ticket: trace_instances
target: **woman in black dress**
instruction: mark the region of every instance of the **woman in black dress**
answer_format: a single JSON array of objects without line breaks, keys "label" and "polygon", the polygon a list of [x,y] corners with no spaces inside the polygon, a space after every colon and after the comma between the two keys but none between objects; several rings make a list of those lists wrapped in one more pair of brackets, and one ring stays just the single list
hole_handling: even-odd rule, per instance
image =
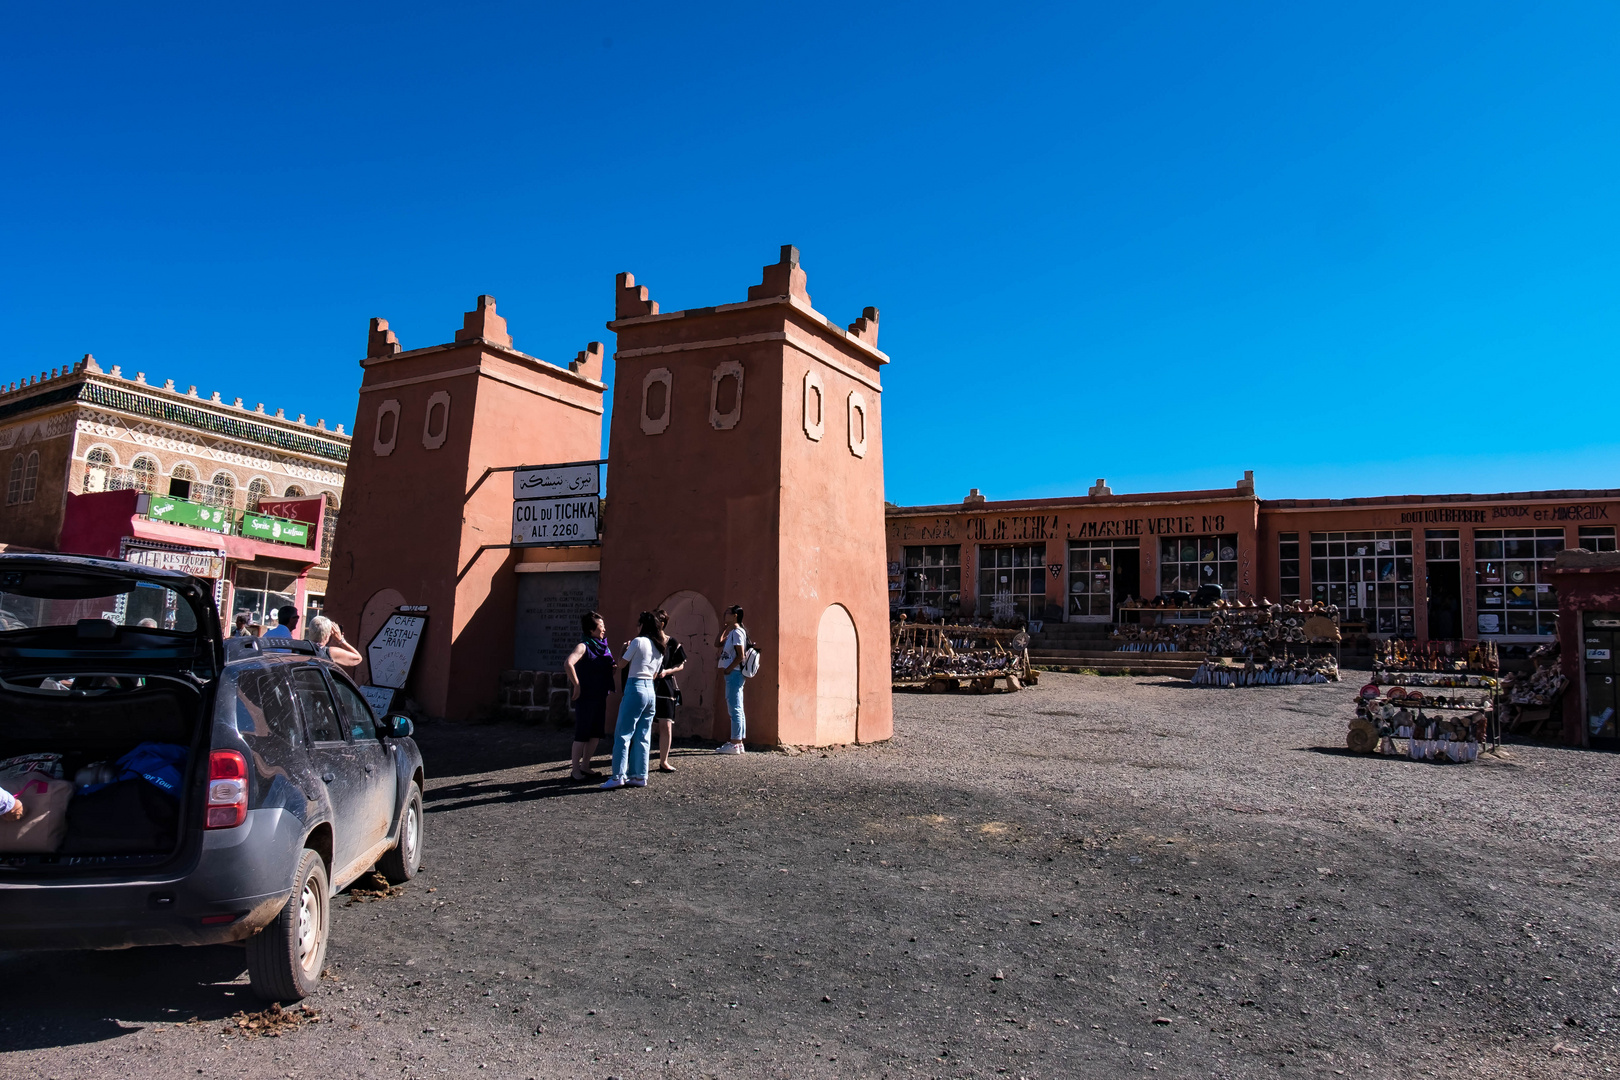
[{"label": "woman in black dress", "polygon": [[607,699],[613,688],[614,656],[606,641],[606,625],[599,614],[593,611],[582,616],[582,640],[565,660],[565,669],[570,681],[575,718],[575,731],[572,749],[572,780],[581,781],[597,777],[601,774],[590,767],[598,739],[603,733]]},{"label": "woman in black dress", "polygon": [[673,733],[674,708],[680,701],[680,690],[674,677],[686,664],[686,653],[678,640],[667,633],[668,615],[662,608],[653,612],[666,636],[663,672],[653,681],[656,698],[655,724],[660,744],[659,772],[676,772],[669,762]]}]

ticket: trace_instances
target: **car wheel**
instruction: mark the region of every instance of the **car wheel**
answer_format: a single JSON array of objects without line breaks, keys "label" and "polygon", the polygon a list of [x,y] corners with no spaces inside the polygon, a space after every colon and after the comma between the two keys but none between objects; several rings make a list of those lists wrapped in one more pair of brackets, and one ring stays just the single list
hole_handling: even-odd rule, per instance
[{"label": "car wheel", "polygon": [[253,991],[262,998],[272,1001],[290,1001],[302,999],[317,990],[327,944],[329,928],[329,890],[326,866],[317,851],[305,850],[299,863],[292,894],[275,919],[247,941],[248,970]]},{"label": "car wheel", "polygon": [[421,860],[423,821],[422,796],[420,788],[413,780],[400,823],[396,845],[379,860],[377,868],[390,883],[399,884],[414,878],[418,871]]}]

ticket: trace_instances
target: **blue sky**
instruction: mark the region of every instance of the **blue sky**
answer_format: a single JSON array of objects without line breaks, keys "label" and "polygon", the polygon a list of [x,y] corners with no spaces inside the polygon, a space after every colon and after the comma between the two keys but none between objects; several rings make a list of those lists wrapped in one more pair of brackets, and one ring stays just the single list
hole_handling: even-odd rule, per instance
[{"label": "blue sky", "polygon": [[1103,475],[1118,492],[1228,486],[1251,467],[1266,498],[1620,486],[1620,64],[1620,6],[1615,5],[1474,3],[930,5],[282,5],[9,5],[0,15],[9,60],[1,69],[0,310],[7,380],[94,353],[103,363],[351,424],[368,317],[387,316],[407,348],[447,341],[478,292],[495,294],[520,348],[558,363],[607,331],[615,272],[632,270],[666,310],[739,300],[783,242],[800,246],[817,308],[844,323],[869,304],[881,307],[887,498],[905,504],[958,500],[973,485],[995,499],[1076,493]]}]

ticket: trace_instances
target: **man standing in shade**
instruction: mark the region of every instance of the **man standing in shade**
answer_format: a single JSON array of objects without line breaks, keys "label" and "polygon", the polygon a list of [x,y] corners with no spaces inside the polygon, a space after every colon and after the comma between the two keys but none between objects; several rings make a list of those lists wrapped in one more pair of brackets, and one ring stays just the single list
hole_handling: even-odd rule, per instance
[{"label": "man standing in shade", "polygon": [[263,638],[291,638],[299,620],[299,614],[296,608],[292,606],[283,606],[278,609],[278,625],[263,634]]}]

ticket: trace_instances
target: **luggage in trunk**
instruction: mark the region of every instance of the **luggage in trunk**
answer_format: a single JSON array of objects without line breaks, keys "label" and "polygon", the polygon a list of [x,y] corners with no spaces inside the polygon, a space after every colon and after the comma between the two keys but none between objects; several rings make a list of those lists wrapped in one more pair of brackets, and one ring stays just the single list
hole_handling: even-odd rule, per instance
[{"label": "luggage in trunk", "polygon": [[[110,783],[85,785],[82,777],[65,808],[66,827],[52,855],[167,855],[176,849],[184,832],[181,818],[190,776],[198,758],[198,739],[202,726],[203,695],[176,680],[82,675],[69,684],[70,675],[60,675],[26,684],[13,682],[0,687],[0,760],[23,754],[60,753],[62,774],[69,783],[85,768],[99,765]],[[0,834],[0,856],[42,853],[37,840],[8,847]],[[170,748],[168,766],[144,744],[161,744],[158,749]],[[20,792],[26,811],[30,795]]]}]

